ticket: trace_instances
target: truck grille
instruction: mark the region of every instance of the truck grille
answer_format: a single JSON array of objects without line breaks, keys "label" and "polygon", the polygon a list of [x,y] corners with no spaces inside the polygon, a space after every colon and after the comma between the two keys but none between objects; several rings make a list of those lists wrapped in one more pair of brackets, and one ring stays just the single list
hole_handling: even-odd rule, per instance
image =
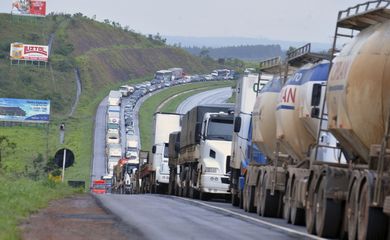
[{"label": "truck grille", "polygon": [[229,178],[225,177],[222,177],[221,179],[222,183],[226,184],[230,184]]}]

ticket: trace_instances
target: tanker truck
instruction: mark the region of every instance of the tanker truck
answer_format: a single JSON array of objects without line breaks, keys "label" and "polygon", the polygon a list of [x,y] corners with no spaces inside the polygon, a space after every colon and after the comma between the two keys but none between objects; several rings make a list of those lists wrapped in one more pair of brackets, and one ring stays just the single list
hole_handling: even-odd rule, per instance
[{"label": "tanker truck", "polygon": [[[242,188],[239,188],[239,179],[243,176],[249,163],[250,154],[252,153],[248,147],[248,143],[252,140],[248,136],[251,132],[251,116],[256,97],[261,88],[271,79],[272,75],[263,75],[261,80],[258,76],[260,75],[251,73],[238,80],[236,88],[236,103],[234,113],[234,129],[232,139],[232,149],[230,166],[231,170],[230,183],[230,189],[232,196],[232,204],[237,207],[242,201]],[[264,163],[264,158],[260,157],[254,159],[258,160],[259,165]]]},{"label": "tanker truck", "polygon": [[[387,239],[390,208],[389,144],[390,76],[390,63],[389,59],[390,39],[390,1],[370,1],[339,12],[334,39],[333,53],[337,44],[338,39],[346,36],[345,32],[349,30],[353,33],[360,32],[355,36],[348,34],[353,38],[344,46],[339,54],[334,58],[326,88],[326,99],[323,113],[318,114],[321,122],[328,121],[328,128],[324,128],[322,123],[317,135],[330,131],[339,142],[339,146],[346,154],[348,164],[327,164],[323,162],[317,165],[319,156],[314,155],[313,163],[307,184],[306,215],[308,232],[316,232],[318,236],[331,237],[343,236],[348,233],[348,239]],[[316,148],[323,146],[318,142]],[[313,103],[313,108],[318,107]]]},{"label": "tanker truck", "polygon": [[224,105],[208,105],[196,106],[185,114],[182,119],[182,126],[180,138],[180,152],[178,160],[180,167],[179,195],[187,197],[196,198],[199,196],[202,200],[206,200],[210,197],[219,195],[220,196],[230,196],[229,186],[231,143],[233,124],[233,115],[228,113],[233,110],[233,104],[226,104]]},{"label": "tanker truck", "polygon": [[[389,126],[389,71],[388,61],[389,51],[390,14],[388,1],[371,1],[339,12],[335,33],[332,56],[334,56],[337,38],[348,36],[344,33],[346,29],[360,32],[347,44],[333,61],[327,81],[321,77],[321,82],[312,85],[310,94],[306,87],[294,87],[294,81],[301,82],[305,79],[303,71],[307,66],[297,72],[289,79],[279,95],[276,118],[276,147],[283,150],[287,155],[284,166],[285,174],[280,176],[285,184],[281,189],[284,195],[284,217],[294,223],[302,222],[302,215],[305,219],[307,231],[328,238],[344,237],[347,233],[349,239],[387,239],[390,207],[388,150]],[[256,206],[267,205],[265,190],[269,183],[264,176],[266,171],[260,174],[260,184],[256,189],[256,200],[260,199]],[[260,130],[256,138],[260,148],[264,142],[268,144],[272,139],[262,142],[264,133]],[[254,123],[264,121],[263,110],[259,110],[257,119],[254,115]],[[272,194],[272,185],[278,185],[279,179],[277,174],[272,182],[270,189]],[[305,98],[306,93],[306,103],[292,104]],[[325,69],[326,63],[321,63]],[[307,107],[309,101],[311,107]],[[273,162],[279,162],[278,158]],[[317,68],[313,66],[308,69]],[[261,150],[266,153],[266,149]]]}]

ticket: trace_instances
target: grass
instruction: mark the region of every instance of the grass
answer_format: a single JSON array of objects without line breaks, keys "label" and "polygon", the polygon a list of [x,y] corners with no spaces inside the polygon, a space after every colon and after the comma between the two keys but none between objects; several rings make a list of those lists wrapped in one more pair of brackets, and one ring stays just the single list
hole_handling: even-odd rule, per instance
[{"label": "grass", "polygon": [[60,184],[54,184],[47,181],[39,181],[37,182],[24,178],[11,177],[0,175],[0,213],[0,239],[20,239],[20,230],[17,225],[30,214],[35,212],[39,209],[47,206],[48,202],[54,199],[58,199],[75,193],[75,189],[71,189],[70,187]]},{"label": "grass", "polygon": [[[210,82],[196,83],[180,86],[172,87],[152,96],[146,100],[143,104],[140,109],[139,116],[139,123],[141,142],[141,146],[143,150],[147,151],[151,149],[153,116],[153,114],[156,110],[159,105],[165,100],[172,96],[182,92],[194,89],[205,88],[214,88],[230,86],[234,85],[234,81],[225,81],[223,82]],[[181,103],[177,102],[171,103],[172,99],[169,103],[164,106],[163,110],[168,108],[171,104],[174,105]],[[175,109],[171,112],[175,112],[176,108]],[[177,97],[181,97],[181,95]]]},{"label": "grass", "polygon": [[[97,106],[108,93],[110,89],[116,88],[121,84],[108,84],[106,86],[95,93],[84,93],[80,99],[80,102],[74,116],[69,118],[64,116],[54,116],[49,125],[0,127],[1,136],[6,136],[13,142],[17,144],[15,151],[3,156],[3,161],[4,171],[0,171],[0,216],[0,239],[16,239],[20,238],[20,233],[17,226],[20,222],[31,213],[46,206],[50,200],[63,197],[74,193],[76,189],[71,189],[65,185],[52,185],[48,184],[44,175],[40,181],[34,181],[24,176],[33,166],[33,160],[41,153],[46,161],[46,157],[52,157],[58,149],[65,147],[71,149],[75,156],[75,164],[66,170],[65,177],[65,181],[70,180],[78,180],[85,181],[87,189],[90,183],[90,166],[92,154],[94,118]],[[64,121],[66,123],[65,140],[64,146],[59,144],[59,124]],[[147,78],[142,78],[131,81],[131,83],[143,82]]]}]

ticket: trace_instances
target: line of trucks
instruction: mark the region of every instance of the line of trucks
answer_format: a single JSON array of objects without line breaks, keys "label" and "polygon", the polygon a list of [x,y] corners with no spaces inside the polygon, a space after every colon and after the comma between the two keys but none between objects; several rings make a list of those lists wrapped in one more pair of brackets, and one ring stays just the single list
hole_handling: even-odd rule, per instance
[{"label": "line of trucks", "polygon": [[122,98],[130,95],[134,90],[134,88],[129,86],[123,85],[118,92],[114,90],[110,91],[107,102],[108,104],[106,121],[107,125],[106,132],[106,156],[107,174],[102,177],[112,184],[111,185],[109,191],[116,193],[135,193],[138,187],[138,183],[136,173],[139,166],[139,160],[138,153],[139,149],[138,142],[138,138],[134,135],[126,135],[125,156],[123,155],[121,140],[121,104]]},{"label": "line of trucks", "polygon": [[[389,239],[390,191],[390,58],[390,1],[369,1],[339,12],[336,26],[333,46],[330,54],[313,53],[309,44],[289,52],[284,60],[279,57],[260,62],[260,74],[248,74],[236,84],[236,106],[197,106],[182,116],[171,113],[154,113],[154,143],[151,152],[140,152],[141,165],[140,170],[141,192],[169,193],[181,196],[204,199],[217,196],[230,196],[233,205],[266,217],[282,217],[290,224],[305,225],[309,233],[328,238],[369,239]],[[339,40],[346,37],[350,38],[340,51],[336,50]]]}]

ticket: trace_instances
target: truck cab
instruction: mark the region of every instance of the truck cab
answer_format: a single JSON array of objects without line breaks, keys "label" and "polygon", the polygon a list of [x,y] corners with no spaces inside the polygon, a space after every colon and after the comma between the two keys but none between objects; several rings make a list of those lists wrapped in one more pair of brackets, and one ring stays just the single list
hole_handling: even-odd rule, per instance
[{"label": "truck cab", "polygon": [[203,118],[200,145],[200,159],[198,164],[199,182],[198,186],[201,193],[206,193],[229,194],[229,179],[231,152],[231,146],[233,127],[233,115],[225,113],[206,113]]},{"label": "truck cab", "polygon": [[168,143],[161,143],[159,144],[155,144],[152,149],[153,157],[153,164],[156,168],[156,181],[157,185],[162,184],[160,183],[168,184],[169,182],[169,173],[170,173],[169,169],[168,160],[169,160],[168,155]]}]

